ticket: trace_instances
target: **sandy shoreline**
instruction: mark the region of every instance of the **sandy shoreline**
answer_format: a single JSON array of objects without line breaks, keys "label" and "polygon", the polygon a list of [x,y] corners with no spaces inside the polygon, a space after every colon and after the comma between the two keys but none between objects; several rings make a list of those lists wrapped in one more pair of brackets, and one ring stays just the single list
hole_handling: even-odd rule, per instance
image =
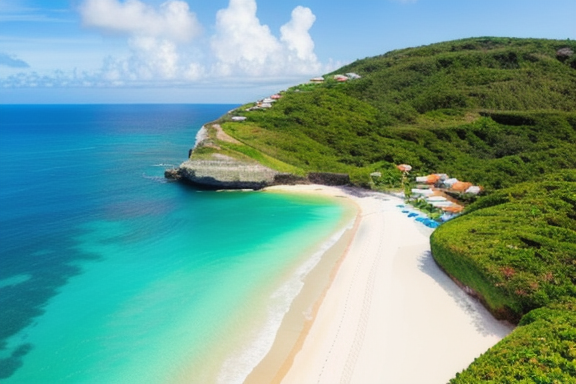
[{"label": "sandy shoreline", "polygon": [[431,230],[409,218],[395,206],[403,202],[395,197],[361,190],[313,185],[272,187],[268,190],[295,193],[309,193],[346,197],[359,206],[359,212],[355,224],[330,251],[332,261],[327,264],[332,270],[324,285],[314,283],[316,276],[310,276],[300,296],[295,301],[282,324],[272,348],[268,354],[246,379],[245,383],[417,383],[445,383],[482,353],[511,331],[511,327],[494,319],[478,302],[468,296],[445,275],[433,261],[429,247],[429,237]]}]

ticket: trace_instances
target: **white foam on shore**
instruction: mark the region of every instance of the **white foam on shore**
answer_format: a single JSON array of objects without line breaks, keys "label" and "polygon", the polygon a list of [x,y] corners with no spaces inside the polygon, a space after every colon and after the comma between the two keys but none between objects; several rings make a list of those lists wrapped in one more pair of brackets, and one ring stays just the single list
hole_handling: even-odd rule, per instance
[{"label": "white foam on shore", "polygon": [[208,138],[208,134],[206,129],[205,126],[202,126],[200,130],[197,133],[195,139],[194,150],[198,145],[198,144],[207,139]]},{"label": "white foam on shore", "polygon": [[345,231],[352,228],[355,220],[351,220],[348,224],[330,237],[327,241],[322,244],[318,250],[304,261],[290,278],[271,295],[267,318],[264,324],[254,331],[253,341],[241,351],[227,359],[224,363],[217,380],[220,384],[243,383],[252,370],[258,365],[271,349],[284,317],[289,310],[292,303],[301,291],[304,285],[304,279],[318,264],[326,252],[341,238]]}]

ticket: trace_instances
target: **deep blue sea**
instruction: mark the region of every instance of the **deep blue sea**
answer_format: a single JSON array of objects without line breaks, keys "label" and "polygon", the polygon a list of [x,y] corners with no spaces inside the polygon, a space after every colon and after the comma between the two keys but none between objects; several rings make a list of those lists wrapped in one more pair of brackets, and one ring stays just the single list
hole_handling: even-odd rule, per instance
[{"label": "deep blue sea", "polygon": [[281,318],[302,284],[302,277],[315,264],[322,250],[333,238],[345,209],[331,200],[263,192],[207,192],[164,180],[163,171],[184,161],[200,127],[227,112],[234,105],[1,105],[0,110],[0,382],[4,384],[127,383],[239,383],[269,348]]}]

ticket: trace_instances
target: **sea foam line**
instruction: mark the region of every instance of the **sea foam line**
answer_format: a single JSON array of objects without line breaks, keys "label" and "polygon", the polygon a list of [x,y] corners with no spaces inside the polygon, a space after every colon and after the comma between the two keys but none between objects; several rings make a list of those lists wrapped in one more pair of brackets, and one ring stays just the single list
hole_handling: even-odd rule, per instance
[{"label": "sea foam line", "polygon": [[220,384],[237,383],[243,383],[252,370],[260,363],[271,349],[283,319],[293,302],[304,286],[304,279],[318,264],[327,250],[331,248],[342,236],[347,230],[353,228],[354,219],[344,227],[329,238],[318,250],[305,260],[285,284],[279,287],[271,296],[271,302],[268,308],[268,315],[264,325],[258,333],[254,340],[239,353],[232,356],[225,361],[216,382]]},{"label": "sea foam line", "polygon": [[205,126],[202,126],[200,130],[196,134],[194,147],[195,149],[198,145],[200,143],[209,137],[206,129]]}]

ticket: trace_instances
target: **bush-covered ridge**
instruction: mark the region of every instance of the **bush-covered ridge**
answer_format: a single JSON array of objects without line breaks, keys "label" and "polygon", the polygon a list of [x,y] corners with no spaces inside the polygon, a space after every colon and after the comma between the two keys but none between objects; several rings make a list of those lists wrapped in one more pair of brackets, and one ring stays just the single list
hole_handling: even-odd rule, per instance
[{"label": "bush-covered ridge", "polygon": [[477,360],[451,382],[455,384],[481,382],[504,383],[528,382],[545,383],[576,383],[576,170],[566,170],[542,176],[545,181],[524,183],[494,192],[471,205],[465,215],[440,227],[431,237],[431,245],[435,259],[444,269],[480,294],[488,308],[497,316],[520,321],[520,327]]},{"label": "bush-covered ridge", "polygon": [[[246,111],[246,105],[234,113],[248,118],[245,122],[223,122],[223,127],[228,133],[261,152],[295,166],[303,173],[311,171],[349,172],[357,184],[370,185],[370,172],[381,171],[391,164],[409,163],[420,173],[442,172],[483,185],[486,189],[498,189],[538,178],[543,170],[575,167],[576,155],[572,145],[576,137],[576,70],[573,65],[576,55],[564,61],[556,56],[558,48],[567,47],[576,50],[576,42],[551,40],[482,38],[463,40],[395,51],[379,57],[360,60],[338,71],[359,73],[363,78],[341,83],[334,81],[328,75],[325,84],[296,86],[283,93],[283,97],[271,109]],[[502,57],[515,56],[515,65],[507,65]],[[471,82],[477,76],[483,77],[483,81]]]},{"label": "bush-covered ridge", "polygon": [[498,191],[474,203],[465,215],[440,227],[431,237],[432,251],[436,259],[447,272],[480,293],[494,314],[516,321],[531,310],[568,297],[576,297],[576,182],[556,181],[546,181],[520,184],[513,187]]},{"label": "bush-covered ridge", "polygon": [[499,384],[528,383],[576,384],[576,300],[566,300],[565,302],[552,304],[546,307],[533,310],[524,317],[516,330],[496,345],[487,353],[478,358],[464,371],[458,374],[449,383],[454,384],[488,383]]},{"label": "bush-covered ridge", "polygon": [[306,171],[329,171],[357,173],[357,183],[367,182],[369,173],[381,170],[391,164],[409,163],[421,173],[444,172],[461,179],[472,180],[488,189],[496,189],[535,179],[548,170],[574,167],[576,160],[573,144],[576,140],[576,119],[576,113],[562,112],[485,112],[475,115],[473,122],[453,124],[452,118],[446,123],[441,121],[447,112],[436,111],[438,126],[431,128],[377,126],[377,110],[335,90],[321,89],[306,94],[289,93],[269,111],[257,111],[244,113],[250,119],[242,123],[227,122],[222,124],[228,133],[262,152]]},{"label": "bush-covered ridge", "polygon": [[570,111],[575,109],[572,100],[576,100],[576,90],[573,86],[576,66],[576,59],[574,55],[568,58],[556,55],[559,49],[566,48],[576,51],[576,42],[569,41],[530,39],[491,38],[487,37],[454,41],[394,51],[378,57],[360,60],[341,69],[342,72],[355,72],[365,75],[364,79],[346,84],[346,93],[359,99],[367,101],[382,111],[393,111],[390,116],[401,121],[411,121],[417,114],[445,108],[466,108],[504,110],[529,110],[550,109]]},{"label": "bush-covered ridge", "polygon": [[[369,174],[380,170],[384,176],[390,174],[395,164],[409,163],[416,174],[443,173],[484,186],[488,194],[469,207],[465,215],[441,226],[430,239],[435,260],[451,275],[474,290],[497,316],[520,322],[520,327],[454,379],[454,383],[495,382],[574,383],[576,360],[575,314],[576,276],[576,41],[494,38],[473,38],[393,51],[381,56],[356,61],[327,76],[324,84],[296,86],[282,93],[282,98],[269,109],[247,111],[248,104],[233,113],[248,118],[243,122],[232,122],[227,115],[220,122],[225,131],[243,143],[239,148],[226,147],[227,153],[256,158],[254,154],[289,165],[296,174],[318,171],[349,173],[353,182],[368,187],[375,186]],[[331,80],[332,74],[356,72],[363,78],[341,83]]]}]

